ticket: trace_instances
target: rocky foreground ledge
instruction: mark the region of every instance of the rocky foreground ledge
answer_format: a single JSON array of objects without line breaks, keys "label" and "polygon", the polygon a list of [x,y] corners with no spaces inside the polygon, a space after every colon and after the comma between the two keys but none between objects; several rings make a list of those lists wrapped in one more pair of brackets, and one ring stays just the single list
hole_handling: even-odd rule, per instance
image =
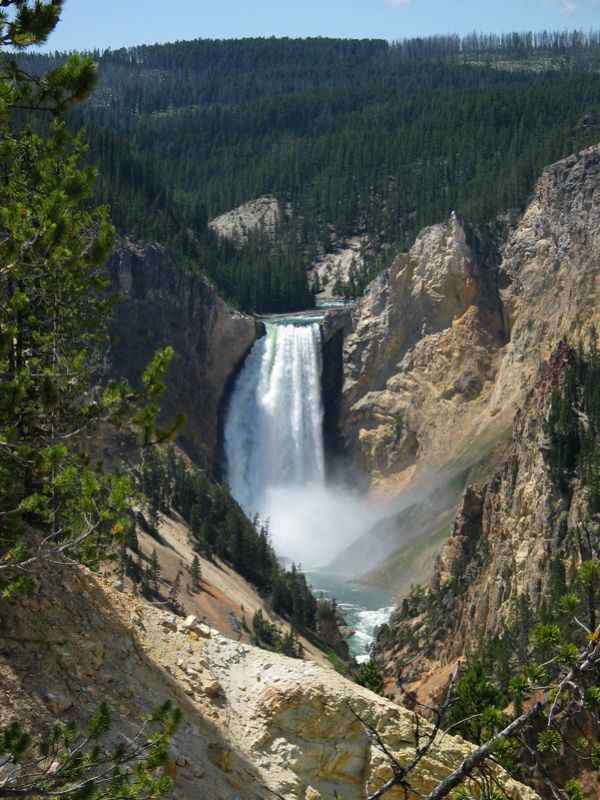
[{"label": "rocky foreground ledge", "polygon": [[[17,717],[36,730],[44,730],[55,718],[84,722],[104,698],[113,709],[115,734],[131,735],[138,728],[140,717],[169,698],[183,710],[184,722],[173,743],[170,770],[177,782],[177,798],[283,798],[359,800],[380,787],[391,775],[388,759],[373,745],[355,715],[374,727],[400,762],[407,762],[414,749],[414,714],[316,664],[282,657],[226,638],[191,618],[185,621],[114,589],[107,581],[79,567],[67,566],[39,572],[35,599],[25,598],[0,621],[0,726]],[[473,748],[461,739],[447,736],[414,773],[414,787],[421,795],[433,789]],[[512,800],[532,800],[538,795],[498,773]],[[385,795],[391,799],[404,797],[403,790]]]}]

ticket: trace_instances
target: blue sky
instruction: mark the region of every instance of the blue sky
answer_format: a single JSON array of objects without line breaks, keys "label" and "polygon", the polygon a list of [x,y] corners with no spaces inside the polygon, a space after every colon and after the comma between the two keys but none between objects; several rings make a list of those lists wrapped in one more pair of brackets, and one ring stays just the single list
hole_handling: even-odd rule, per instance
[{"label": "blue sky", "polygon": [[387,38],[392,40],[415,36],[449,32],[530,30],[578,28],[585,30],[600,28],[600,0],[169,0],[67,0],[62,20],[45,48],[49,50],[111,48],[140,44],[198,38],[225,38],[251,36],[319,36]]}]

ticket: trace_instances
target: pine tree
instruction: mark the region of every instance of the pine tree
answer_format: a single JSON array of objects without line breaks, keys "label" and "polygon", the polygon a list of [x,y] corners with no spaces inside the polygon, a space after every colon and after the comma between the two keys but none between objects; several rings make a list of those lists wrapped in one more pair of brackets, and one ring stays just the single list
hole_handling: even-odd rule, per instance
[{"label": "pine tree", "polygon": [[370,660],[360,665],[354,677],[355,682],[362,686],[369,689],[375,693],[380,695],[384,695],[384,676],[382,671],[378,664],[372,658]]},{"label": "pine tree", "polygon": [[195,590],[199,588],[202,575],[200,562],[198,556],[194,555],[193,559],[189,567],[189,571],[192,581],[192,586]]},{"label": "pine tree", "polygon": [[181,712],[168,702],[147,718],[138,734],[119,743],[110,740],[112,717],[108,704],[103,701],[89,719],[84,731],[78,731],[74,723],[56,723],[47,734],[36,738],[15,719],[5,728],[0,728],[0,757],[5,765],[15,767],[5,771],[0,788],[0,797],[83,797],[93,800],[109,797],[113,800],[125,800],[135,797],[163,797],[171,792],[173,783],[169,777],[158,774],[157,767],[165,761],[169,740],[181,722]]},{"label": "pine tree", "polygon": [[[158,354],[143,376],[141,395],[122,384],[111,384],[103,394],[90,391],[101,345],[107,341],[107,323],[113,302],[106,294],[108,282],[102,266],[115,240],[106,208],[88,209],[96,172],[89,166],[82,166],[83,139],[69,137],[61,116],[70,105],[90,93],[96,78],[96,68],[90,59],[72,56],[60,67],[36,78],[29,75],[10,58],[0,57],[0,327],[0,513],[3,523],[0,533],[0,572],[3,596],[11,596],[28,585],[28,569],[38,559],[67,552],[92,565],[103,555],[105,547],[125,541],[130,524],[131,483],[128,476],[94,470],[81,446],[85,434],[100,420],[121,425],[135,423],[145,443],[162,436],[155,425],[158,408],[153,401],[162,391],[164,375],[172,353],[167,350]],[[0,46],[22,48],[44,42],[58,21],[62,1],[5,0],[0,18]],[[50,112],[55,119],[43,136],[13,121],[13,112],[24,108]],[[130,400],[144,396],[149,402],[136,410]],[[35,547],[33,530],[44,541],[44,548]]]},{"label": "pine tree", "polygon": [[155,497],[151,496],[148,508],[148,523],[154,534],[158,534],[159,517],[159,513],[158,504]]},{"label": "pine tree", "polygon": [[157,553],[156,548],[153,548],[150,559],[147,571],[149,581],[156,593],[159,591],[159,581],[161,572],[161,568]]},{"label": "pine tree", "polygon": [[173,582],[170,589],[168,597],[168,601],[172,609],[177,612],[180,608],[180,603],[179,605],[178,599],[181,589],[181,581],[182,573],[180,569],[179,569]]},{"label": "pine tree", "polygon": [[127,546],[132,552],[137,553],[139,550],[139,544],[135,522],[132,522],[127,539]]},{"label": "pine tree", "polygon": [[150,573],[148,569],[143,569],[139,585],[139,589],[140,593],[143,597],[147,599],[151,599],[152,595],[152,590]]},{"label": "pine tree", "polygon": [[490,735],[490,719],[493,725],[497,723],[496,716],[489,713],[485,715],[491,709],[499,712],[507,706],[507,699],[493,684],[483,665],[480,661],[475,661],[466,671],[456,691],[456,699],[448,714],[448,725],[455,725],[456,732],[474,742],[480,745],[484,738]]}]

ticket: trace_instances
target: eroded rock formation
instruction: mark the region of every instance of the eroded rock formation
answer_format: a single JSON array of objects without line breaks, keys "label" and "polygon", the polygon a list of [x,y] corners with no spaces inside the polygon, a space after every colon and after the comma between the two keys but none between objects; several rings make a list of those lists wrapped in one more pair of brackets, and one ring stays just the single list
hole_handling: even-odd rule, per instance
[{"label": "eroded rock formation", "polygon": [[[414,682],[427,696],[436,690],[441,676],[446,676],[465,655],[477,653],[482,644],[506,633],[514,625],[523,627],[519,614],[536,615],[544,602],[549,606],[557,602],[552,587],[558,568],[568,583],[572,583],[581,560],[594,554],[586,541],[590,528],[586,491],[576,480],[566,487],[553,477],[548,465],[548,439],[543,429],[552,390],[560,387],[567,366],[573,359],[574,353],[566,344],[559,344],[515,419],[513,442],[507,458],[487,485],[467,487],[448,538],[437,560],[426,598],[407,600],[391,620],[392,635],[382,648],[390,668],[401,668],[403,682]],[[418,654],[409,668],[402,669],[409,652]]]},{"label": "eroded rock formation", "polygon": [[139,382],[141,373],[158,347],[173,346],[175,354],[167,379],[167,389],[163,402],[163,416],[167,419],[179,412],[185,413],[188,421],[180,437],[181,446],[201,465],[216,468],[218,458],[218,442],[221,408],[230,383],[254,342],[263,332],[262,323],[234,310],[224,302],[205,278],[185,274],[159,246],[124,241],[120,244],[108,263],[113,289],[123,296],[115,311],[110,325],[114,341],[110,354],[110,360],[115,371],[134,384]]},{"label": "eroded rock formation", "polygon": [[349,452],[378,484],[390,477],[410,476],[417,460],[455,453],[461,429],[473,420],[492,390],[498,356],[504,343],[504,328],[494,274],[481,264],[475,249],[469,242],[464,224],[456,214],[447,222],[425,230],[408,253],[398,257],[389,269],[372,282],[353,314],[353,333],[345,341],[342,429]]},{"label": "eroded rock formation", "polygon": [[[460,446],[497,419],[512,418],[512,441],[508,452],[488,482],[467,487],[448,538],[437,559],[425,598],[415,595],[406,599],[391,621],[391,634],[380,642],[380,654],[388,666],[390,677],[398,675],[428,698],[440,690],[458,661],[510,627],[525,607],[535,614],[543,604],[553,603],[552,582],[558,565],[570,582],[581,562],[593,552],[585,540],[590,523],[585,491],[574,481],[562,486],[550,473],[544,424],[552,389],[558,387],[573,353],[566,343],[589,345],[591,325],[597,328],[600,318],[597,289],[600,278],[600,147],[593,147],[547,168],[538,182],[531,203],[506,244],[496,277],[497,293],[507,344],[496,348],[494,360],[488,360],[489,379],[483,404],[476,417],[467,411],[474,401],[463,396],[462,408],[456,408],[452,432]],[[419,433],[419,424],[429,418],[434,430],[440,430],[434,409],[424,397],[420,415],[409,430],[415,431],[415,462],[436,450],[428,445],[427,434]],[[474,350],[467,336],[455,341],[456,364],[469,364]],[[448,365],[448,373],[433,372],[432,393],[445,392],[453,369]],[[434,370],[440,354],[433,349],[417,375]],[[417,413],[410,388],[395,406]],[[461,326],[480,309],[471,306],[452,328]],[[423,337],[412,349],[415,353],[426,347],[427,337]],[[439,404],[440,419],[449,419],[444,401]],[[395,373],[405,377],[406,355]],[[352,410],[367,402],[368,393],[355,402]],[[389,394],[394,378],[388,378],[383,396]],[[465,439],[461,420],[472,426]],[[465,253],[464,264],[469,264],[473,254]],[[440,336],[449,337],[449,327]],[[447,442],[442,426],[441,440]],[[381,391],[376,400],[381,407]]]},{"label": "eroded rock formation", "polygon": [[341,429],[350,457],[357,460],[376,484],[397,486],[410,479],[416,466],[446,463],[494,429],[508,432],[515,406],[522,402],[543,361],[561,338],[578,339],[600,318],[597,291],[600,274],[600,147],[591,148],[548,167],[539,179],[530,205],[505,245],[500,266],[483,264],[459,217],[454,214],[448,222],[423,231],[408,254],[400,255],[388,270],[373,281],[353,314],[353,333],[346,338]]},{"label": "eroded rock formation", "polygon": [[[228,639],[192,619],[179,619],[111,588],[106,581],[76,566],[53,566],[36,574],[36,597],[23,599],[0,624],[0,726],[16,715],[39,731],[58,718],[83,722],[103,699],[111,705],[114,719],[113,735],[131,735],[138,728],[141,716],[170,699],[183,710],[184,720],[172,746],[168,771],[176,777],[178,798],[226,800],[281,797],[316,800],[339,796],[347,800],[360,800],[368,789],[375,790],[392,775],[387,757],[371,742],[353,711],[377,729],[388,746],[404,764],[414,751],[414,715],[316,664],[276,655]],[[422,794],[436,786],[473,748],[463,740],[449,736],[439,743],[414,773],[414,789]],[[497,771],[510,799],[533,800],[538,795]],[[408,797],[401,789],[385,795],[392,800]],[[62,595],[60,604],[56,602],[57,587]]]}]

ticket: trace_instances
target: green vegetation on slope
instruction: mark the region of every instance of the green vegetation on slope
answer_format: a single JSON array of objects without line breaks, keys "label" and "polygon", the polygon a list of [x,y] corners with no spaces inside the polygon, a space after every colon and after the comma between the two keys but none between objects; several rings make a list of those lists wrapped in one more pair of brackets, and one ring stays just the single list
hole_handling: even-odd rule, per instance
[{"label": "green vegetation on slope", "polygon": [[[206,472],[186,463],[172,448],[165,453],[150,451],[145,457],[139,473],[139,485],[149,501],[149,522],[152,529],[159,512],[168,514],[173,509],[189,524],[196,548],[207,557],[219,556],[259,590],[263,596],[268,597],[274,611],[291,622],[293,637],[298,630],[316,632],[317,602],[309,588],[304,575],[293,564],[287,571],[280,566],[270,541],[267,528],[256,520],[250,521],[232,497],[226,485],[215,481]],[[258,618],[252,621],[257,642],[271,646],[280,634],[266,621]],[[299,655],[298,643],[292,638],[287,643],[282,641],[282,650],[291,655]],[[137,573],[135,562],[131,558],[128,564],[130,577],[140,580],[143,575]]]},{"label": "green vegetation on slope", "polygon": [[545,429],[548,440],[548,463],[552,474],[564,489],[573,478],[578,478],[588,489],[589,511],[594,514],[600,513],[600,354],[596,348],[597,333],[592,329],[592,351],[585,357],[581,348],[576,352],[568,351],[570,362],[566,368],[561,385],[555,387],[552,393]]},{"label": "green vegetation on slope", "polygon": [[[124,474],[103,472],[85,450],[98,422],[137,426],[147,444],[157,435],[154,423],[158,409],[155,404],[170,357],[168,350],[158,354],[143,376],[143,397],[124,385],[109,385],[103,393],[93,391],[93,377],[107,339],[106,327],[112,304],[105,297],[107,282],[103,265],[113,245],[114,231],[105,208],[88,210],[95,172],[82,164],[82,141],[68,137],[63,118],[68,106],[90,94],[97,72],[92,60],[71,55],[64,66],[35,79],[19,70],[5,51],[44,43],[58,22],[63,0],[2,0],[0,18],[0,116],[0,612],[4,637],[16,615],[16,597],[37,591],[40,563],[54,570],[72,557],[92,564],[127,533],[132,489]],[[87,800],[162,797],[172,791],[172,779],[159,772],[181,713],[168,704],[139,725],[138,733],[130,739],[109,737],[112,713],[104,701],[79,733],[72,718],[55,723],[46,734],[38,736],[19,720],[10,697],[0,716],[0,797],[69,797]],[[45,137],[14,124],[15,111],[27,109],[56,118]],[[11,652],[3,648],[2,657],[11,673]]]}]

